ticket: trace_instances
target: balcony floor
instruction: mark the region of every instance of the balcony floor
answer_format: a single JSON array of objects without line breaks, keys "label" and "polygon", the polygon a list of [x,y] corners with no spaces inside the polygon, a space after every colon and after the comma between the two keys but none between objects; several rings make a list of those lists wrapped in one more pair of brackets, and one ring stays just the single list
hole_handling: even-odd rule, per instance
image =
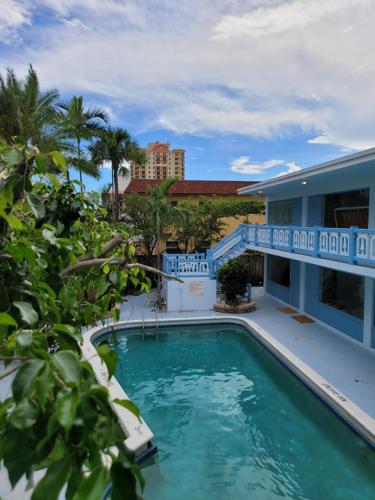
[{"label": "balcony floor", "polygon": [[[257,303],[257,311],[242,316],[253,321],[281,343],[301,360],[308,365],[368,414],[375,419],[375,352],[371,352],[355,342],[317,323],[300,324],[289,315],[283,313],[278,310],[284,305],[272,297],[264,294],[262,288],[253,288],[253,298]],[[128,301],[123,304],[121,311],[121,320],[141,320],[143,315],[144,319],[155,319],[155,313],[150,306],[145,307],[148,297],[144,295],[128,297]],[[206,317],[219,318],[222,314],[211,311],[199,311],[195,312],[167,312],[159,313],[159,318],[179,319],[193,317]]]}]

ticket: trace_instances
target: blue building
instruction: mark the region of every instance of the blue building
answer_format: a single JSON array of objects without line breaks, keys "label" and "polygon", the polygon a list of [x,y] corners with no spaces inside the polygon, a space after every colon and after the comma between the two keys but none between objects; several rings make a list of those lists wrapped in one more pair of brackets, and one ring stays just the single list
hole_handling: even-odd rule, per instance
[{"label": "blue building", "polygon": [[250,237],[248,248],[260,250],[265,253],[265,291],[275,297],[369,347],[375,347],[374,320],[375,236],[375,148],[366,151],[263,182],[241,190],[240,194],[251,194],[255,189],[266,195],[267,225],[253,230],[257,237]]},{"label": "blue building", "polygon": [[216,269],[222,262],[240,254],[247,249],[261,251],[265,256],[265,273],[264,280],[266,293],[361,343],[368,348],[375,348],[374,301],[375,255],[375,148],[240,189],[238,194],[264,194],[266,201],[267,225],[242,225],[204,255],[190,256],[171,256],[164,264],[169,271],[188,277],[214,278]]}]

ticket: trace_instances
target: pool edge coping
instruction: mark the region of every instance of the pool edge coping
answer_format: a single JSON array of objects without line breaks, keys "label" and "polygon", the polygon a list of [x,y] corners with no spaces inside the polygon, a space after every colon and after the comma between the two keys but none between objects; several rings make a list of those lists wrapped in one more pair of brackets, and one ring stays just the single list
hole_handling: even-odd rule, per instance
[{"label": "pool edge coping", "polygon": [[[114,376],[109,380],[107,368],[101,361],[94,346],[93,342],[100,337],[118,330],[124,330],[138,327],[163,326],[177,326],[181,324],[208,324],[229,323],[242,325],[268,350],[284,365],[321,399],[342,419],[364,438],[368,442],[375,447],[375,420],[328,381],[254,321],[245,317],[227,315],[211,316],[200,317],[193,316],[189,318],[169,318],[159,319],[156,323],[155,319],[143,320],[126,320],[95,327],[83,333],[83,342],[82,349],[83,357],[91,364],[98,382],[108,389],[111,399],[130,399],[127,395]],[[144,452],[153,440],[154,435],[143,419],[139,420],[133,413],[111,401],[111,405],[126,436],[125,444],[133,452]]]}]

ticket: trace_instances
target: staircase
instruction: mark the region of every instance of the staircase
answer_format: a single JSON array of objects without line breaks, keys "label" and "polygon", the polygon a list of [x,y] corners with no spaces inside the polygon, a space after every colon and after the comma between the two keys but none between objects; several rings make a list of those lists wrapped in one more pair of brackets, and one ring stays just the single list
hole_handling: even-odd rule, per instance
[{"label": "staircase", "polygon": [[248,224],[241,224],[231,233],[214,246],[205,253],[187,254],[163,254],[163,268],[164,272],[181,277],[207,277],[211,279],[215,279],[217,269],[223,264],[229,260],[240,255],[246,251]]}]

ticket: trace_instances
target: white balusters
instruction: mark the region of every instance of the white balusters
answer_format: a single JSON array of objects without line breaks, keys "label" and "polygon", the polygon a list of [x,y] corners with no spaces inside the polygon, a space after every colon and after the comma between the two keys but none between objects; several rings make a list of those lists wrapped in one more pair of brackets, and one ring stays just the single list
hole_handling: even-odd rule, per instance
[{"label": "white balusters", "polygon": [[271,229],[266,227],[261,227],[257,229],[257,235],[258,243],[269,244],[270,244],[270,237]]},{"label": "white balusters", "polygon": [[308,231],[308,235],[307,248],[309,251],[314,251],[315,249],[315,233],[312,231]]},{"label": "white balusters", "polygon": [[361,258],[369,258],[368,252],[369,248],[369,235],[367,234],[361,233],[357,235],[356,250],[356,257]]},{"label": "white balusters", "polygon": [[284,247],[288,247],[289,241],[289,229],[279,228],[275,228],[273,232],[273,245],[276,246]]},{"label": "white balusters", "polygon": [[350,238],[348,233],[340,233],[339,246],[339,254],[343,256],[349,256],[349,250],[350,242]]},{"label": "white balusters", "polygon": [[320,232],[319,241],[319,251],[323,253],[328,253],[328,242],[329,240],[327,231],[322,231]]},{"label": "white balusters", "polygon": [[251,225],[249,226],[248,227],[248,241],[250,242],[254,242],[255,240],[256,231],[256,227],[252,225]]},{"label": "white balusters", "polygon": [[332,254],[338,254],[339,238],[338,233],[336,232],[330,232],[328,238],[328,252]]}]

